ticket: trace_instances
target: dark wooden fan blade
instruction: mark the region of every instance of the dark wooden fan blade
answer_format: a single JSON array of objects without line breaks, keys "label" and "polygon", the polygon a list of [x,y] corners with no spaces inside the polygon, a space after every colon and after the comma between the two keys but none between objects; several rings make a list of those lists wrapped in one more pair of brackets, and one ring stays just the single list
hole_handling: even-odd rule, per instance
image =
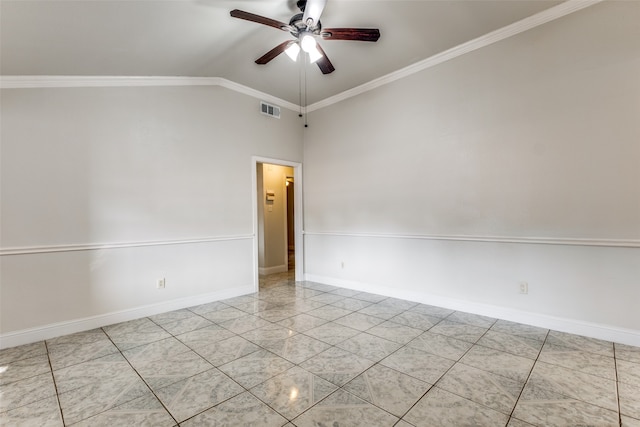
[{"label": "dark wooden fan blade", "polygon": [[255,63],[262,65],[266,64],[272,60],[283,52],[288,48],[290,44],[295,42],[290,40],[285,42],[284,42],[274,48],[261,57],[256,60]]},{"label": "dark wooden fan blade", "polygon": [[282,22],[254,14],[236,9],[235,9],[230,12],[231,17],[247,20],[269,26],[286,31],[288,31],[289,27],[288,25]]},{"label": "dark wooden fan blade", "polygon": [[331,62],[328,58],[325,52],[319,44],[316,45],[317,48],[323,56],[319,59],[316,62],[316,63],[320,69],[323,74],[329,74],[336,70],[335,69]]},{"label": "dark wooden fan blade", "polygon": [[322,29],[321,35],[324,40],[349,40],[362,41],[375,42],[379,39],[380,35],[379,29],[346,28],[330,28],[326,29]]}]

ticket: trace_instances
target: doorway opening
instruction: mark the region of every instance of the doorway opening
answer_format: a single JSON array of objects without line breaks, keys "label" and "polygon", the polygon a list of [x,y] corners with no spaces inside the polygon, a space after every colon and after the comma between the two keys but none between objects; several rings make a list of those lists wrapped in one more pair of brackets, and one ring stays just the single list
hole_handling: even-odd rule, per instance
[{"label": "doorway opening", "polygon": [[260,287],[267,287],[271,284],[280,283],[284,280],[291,281],[302,280],[303,271],[302,266],[303,253],[302,242],[301,187],[300,183],[302,166],[298,163],[253,157],[254,189],[254,221],[255,251],[254,257],[255,267],[255,286],[257,291]]}]

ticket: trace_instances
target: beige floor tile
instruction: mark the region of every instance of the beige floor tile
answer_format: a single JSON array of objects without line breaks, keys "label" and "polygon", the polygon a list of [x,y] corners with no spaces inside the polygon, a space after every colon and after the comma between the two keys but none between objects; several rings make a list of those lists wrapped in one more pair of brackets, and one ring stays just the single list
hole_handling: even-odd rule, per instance
[{"label": "beige floor tile", "polygon": [[402,418],[417,427],[445,426],[468,427],[489,427],[502,426],[506,425],[509,416],[461,397],[438,388],[434,387]]},{"label": "beige floor tile", "polygon": [[353,427],[390,427],[395,425],[398,420],[398,418],[343,390],[339,390],[334,393],[292,421],[297,427],[336,426],[343,425]]}]

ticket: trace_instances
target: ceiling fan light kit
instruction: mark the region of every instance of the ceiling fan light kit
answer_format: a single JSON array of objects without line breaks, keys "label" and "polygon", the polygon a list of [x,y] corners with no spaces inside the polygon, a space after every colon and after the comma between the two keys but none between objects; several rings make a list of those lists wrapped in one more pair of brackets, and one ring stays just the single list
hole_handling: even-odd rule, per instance
[{"label": "ceiling fan light kit", "polygon": [[320,18],[328,0],[300,0],[296,3],[302,13],[294,15],[288,24],[248,12],[235,9],[230,12],[231,17],[242,19],[272,27],[280,30],[289,32],[296,40],[290,40],[280,44],[255,61],[258,65],[265,65],[284,51],[292,60],[296,61],[301,50],[309,55],[310,63],[316,63],[323,74],[328,74],[336,70],[322,48],[317,42],[316,37],[320,37],[324,40],[345,40],[375,42],[379,39],[380,33],[378,29],[362,28],[332,28],[322,29]]}]

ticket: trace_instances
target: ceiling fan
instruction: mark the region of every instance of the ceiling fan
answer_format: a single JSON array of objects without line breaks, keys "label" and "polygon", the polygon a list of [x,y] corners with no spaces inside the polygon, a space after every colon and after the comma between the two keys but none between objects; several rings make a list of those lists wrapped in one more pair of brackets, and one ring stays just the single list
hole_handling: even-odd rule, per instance
[{"label": "ceiling fan", "polygon": [[301,12],[291,18],[288,24],[279,21],[236,9],[230,12],[231,17],[247,20],[290,32],[296,40],[289,40],[280,44],[259,58],[255,62],[262,65],[266,64],[284,52],[295,61],[301,50],[309,55],[310,61],[316,63],[323,74],[328,74],[336,70],[320,45],[316,41],[317,35],[324,40],[346,40],[376,42],[380,36],[379,29],[359,28],[322,28],[320,17],[328,0],[300,0],[296,3]]}]

